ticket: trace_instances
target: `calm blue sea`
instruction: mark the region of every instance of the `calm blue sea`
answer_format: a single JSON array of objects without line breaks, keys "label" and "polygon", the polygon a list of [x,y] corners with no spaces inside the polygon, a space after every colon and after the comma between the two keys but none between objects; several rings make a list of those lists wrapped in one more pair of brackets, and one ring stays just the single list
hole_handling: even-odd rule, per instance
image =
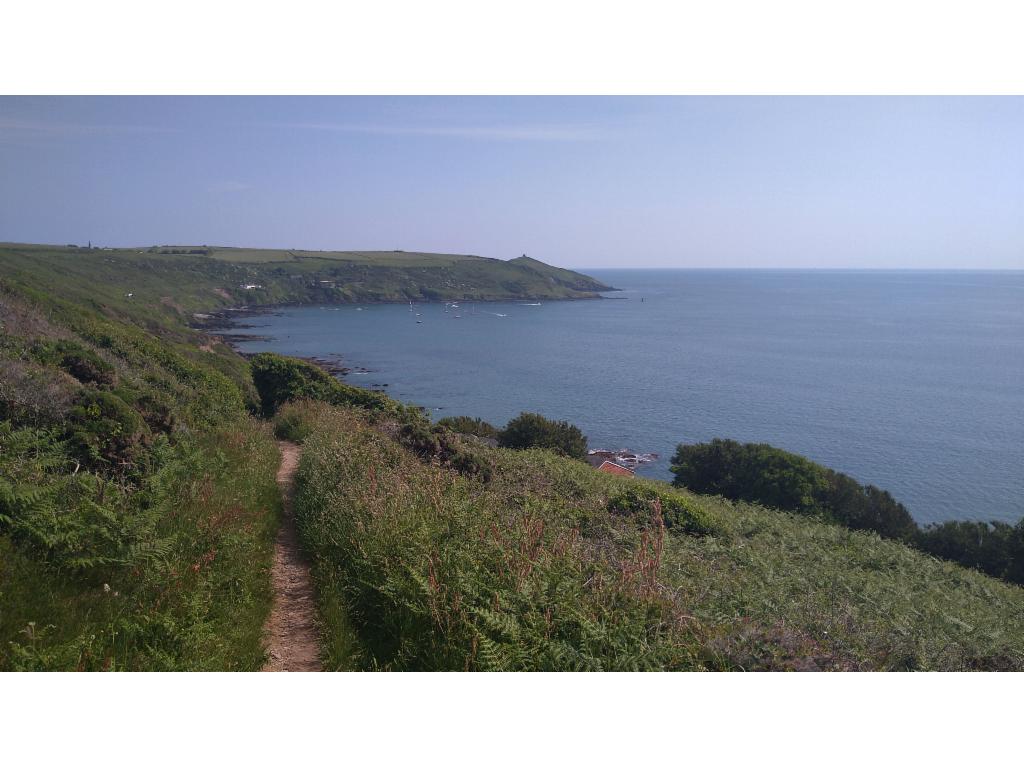
[{"label": "calm blue sea", "polygon": [[254,318],[251,333],[272,336],[272,341],[243,342],[241,349],[307,356],[340,355],[347,365],[367,367],[371,372],[347,377],[354,384],[386,387],[390,395],[427,407],[435,417],[467,413],[500,425],[524,409],[579,424],[594,446],[660,453],[661,459],[641,472],[669,480],[669,460],[676,444],[722,437],[772,443],[891,491],[923,523],[952,519],[1017,520],[1024,515],[1024,272],[719,271],[715,270],[593,270],[589,273],[623,290],[602,301],[462,304],[457,312],[428,304],[416,306],[378,305],[286,309],[275,315]]}]

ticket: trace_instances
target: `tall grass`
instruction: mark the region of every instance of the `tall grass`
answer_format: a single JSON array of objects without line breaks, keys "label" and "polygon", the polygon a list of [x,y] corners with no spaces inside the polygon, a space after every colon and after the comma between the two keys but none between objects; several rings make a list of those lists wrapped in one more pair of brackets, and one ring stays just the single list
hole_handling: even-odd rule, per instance
[{"label": "tall grass", "polygon": [[391,437],[401,431],[368,421],[358,413],[311,405],[296,498],[300,534],[312,555],[320,602],[343,614],[347,649],[354,629],[359,653],[330,661],[374,669],[520,670],[631,669],[1018,669],[1024,667],[1024,590],[928,557],[891,541],[763,508],[692,495],[660,483],[614,477],[544,451],[485,450],[492,472],[464,476],[434,459],[419,457]]},{"label": "tall grass", "polygon": [[[280,499],[274,480],[278,456],[270,428],[246,415],[245,403],[256,398],[244,361],[202,351],[179,317],[140,307],[135,314],[124,310],[124,298],[104,304],[109,287],[52,273],[44,262],[37,271],[15,271],[0,257],[0,669],[254,669],[262,664],[261,628],[270,603],[268,572]],[[68,281],[67,290],[46,290],[50,279]]]},{"label": "tall grass", "polygon": [[119,487],[101,477],[82,472],[71,477],[47,475],[41,469],[50,447],[13,432],[0,432],[0,462],[16,503],[0,531],[0,668],[31,670],[212,670],[257,669],[263,664],[262,627],[270,608],[269,569],[281,499],[273,479],[279,457],[268,426],[249,420],[167,448],[159,469],[137,487]]}]

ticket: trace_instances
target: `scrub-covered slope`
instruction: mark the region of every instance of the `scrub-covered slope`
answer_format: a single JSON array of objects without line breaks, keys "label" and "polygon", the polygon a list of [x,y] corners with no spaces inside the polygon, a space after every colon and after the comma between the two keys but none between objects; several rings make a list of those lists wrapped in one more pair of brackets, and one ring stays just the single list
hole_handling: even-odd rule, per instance
[{"label": "scrub-covered slope", "polygon": [[[61,272],[53,264],[34,272],[29,258],[19,266],[0,256],[0,669],[257,669],[263,664],[262,628],[271,599],[267,575],[281,499],[273,479],[279,456],[269,427],[248,414],[256,396],[245,361],[222,345],[214,345],[186,327],[172,301],[133,303],[101,276]],[[162,286],[150,275],[146,283],[167,297],[177,290],[173,280]]]},{"label": "scrub-covered slope", "polygon": [[805,669],[872,670],[1024,669],[1024,590],[868,534],[754,505],[697,495],[656,482],[601,474],[582,462],[540,450],[497,449],[444,429],[403,426],[384,414],[310,404],[286,407],[279,419],[293,435],[306,435],[295,498],[299,527],[311,555],[327,630],[328,665],[397,669]]}]

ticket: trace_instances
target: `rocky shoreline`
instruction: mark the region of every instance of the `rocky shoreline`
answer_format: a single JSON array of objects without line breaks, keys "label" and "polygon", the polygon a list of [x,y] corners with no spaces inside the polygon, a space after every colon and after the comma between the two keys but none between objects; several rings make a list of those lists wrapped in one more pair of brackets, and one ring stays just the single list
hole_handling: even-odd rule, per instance
[{"label": "rocky shoreline", "polygon": [[[243,318],[277,314],[278,307],[265,307],[261,308],[241,307],[193,314],[193,321],[189,326],[229,346],[237,353],[246,359],[250,359],[259,353],[244,351],[238,347],[238,343],[254,341],[272,341],[274,337],[265,335],[227,332],[235,329],[256,328],[260,326],[239,321]],[[373,373],[371,369],[361,366],[347,366],[340,354],[315,356],[294,356],[314,365],[335,377],[342,378],[354,374],[359,375]],[[388,383],[380,383],[366,389],[380,389],[388,387]]]}]

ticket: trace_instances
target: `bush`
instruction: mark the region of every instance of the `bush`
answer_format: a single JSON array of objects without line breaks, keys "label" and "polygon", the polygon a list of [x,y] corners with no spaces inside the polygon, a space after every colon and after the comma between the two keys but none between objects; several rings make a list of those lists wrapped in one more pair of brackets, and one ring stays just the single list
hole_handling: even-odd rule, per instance
[{"label": "bush", "polygon": [[0,360],[0,420],[7,419],[19,425],[43,426],[59,423],[68,413],[81,386],[78,381],[62,371],[19,360]]},{"label": "bush", "polygon": [[694,502],[676,493],[672,493],[638,483],[630,483],[629,487],[622,488],[610,497],[606,508],[611,514],[641,517],[649,517],[654,513],[659,513],[666,528],[687,533],[704,534],[713,532],[713,525],[707,514]]},{"label": "bush", "polygon": [[988,523],[965,521],[953,521],[927,527],[918,534],[916,542],[918,547],[929,554],[956,562],[1017,584],[1024,584],[1024,518],[1015,525],[999,522]]},{"label": "bush", "polygon": [[385,395],[368,390],[343,384],[321,369],[304,361],[271,353],[261,353],[251,360],[252,379],[260,397],[263,416],[272,417],[281,405],[292,400],[306,398],[342,406],[354,406],[370,410],[397,410],[397,404]]},{"label": "bush", "polygon": [[509,422],[499,436],[499,444],[503,447],[522,449],[534,447],[547,449],[574,458],[584,459],[587,449],[587,440],[579,428],[566,421],[556,421],[548,419],[538,414],[524,412]]},{"label": "bush", "polygon": [[676,486],[684,486],[697,493],[720,495],[727,498],[756,502],[766,506],[822,517],[820,498],[828,486],[825,468],[797,455],[783,451],[766,444],[743,444],[730,440],[716,439],[709,443],[693,445],[679,445],[672,464]]},{"label": "bush", "polygon": [[466,445],[445,426],[439,424],[432,427],[423,420],[408,420],[400,426],[397,435],[399,442],[423,459],[436,459],[441,463],[449,466],[464,475],[477,477],[485,482],[491,478],[492,467],[486,457]]},{"label": "bush", "polygon": [[151,431],[169,434],[175,429],[179,422],[174,409],[174,405],[169,396],[156,389],[149,389],[139,390],[129,387],[120,387],[111,392],[137,411],[147,426]]},{"label": "bush", "polygon": [[823,496],[822,502],[832,519],[856,530],[871,530],[883,537],[913,543],[919,528],[907,509],[887,492],[872,485],[863,485],[847,475],[830,470],[826,470],[829,486]]},{"label": "bush", "polygon": [[311,402],[301,400],[287,403],[279,409],[274,420],[274,434],[278,439],[287,440],[301,444],[313,429],[310,410]]},{"label": "bush", "polygon": [[407,423],[400,426],[398,437],[400,442],[422,458],[435,456],[441,452],[442,445],[437,433],[428,426],[420,423]]},{"label": "bush", "polygon": [[862,485],[852,478],[799,456],[765,444],[741,444],[736,441],[717,439],[709,443],[678,446],[672,465],[676,486],[684,486],[697,493],[714,494],[737,500],[749,501],[842,524],[853,529],[873,531],[884,537],[911,542],[919,529],[909,512],[888,493],[874,486]]},{"label": "bush", "polygon": [[436,425],[444,427],[461,434],[466,434],[484,438],[497,439],[500,433],[498,428],[480,418],[465,416],[454,416],[439,419]]},{"label": "bush", "polygon": [[34,351],[41,361],[54,364],[84,384],[92,384],[99,387],[110,387],[116,385],[117,379],[114,367],[91,349],[75,341],[63,340],[55,342],[36,345]]},{"label": "bush", "polygon": [[81,395],[75,407],[71,409],[69,422],[71,444],[78,458],[87,465],[96,467],[106,465],[126,466],[136,464],[141,457],[149,436],[149,430],[139,414],[121,399],[112,393],[95,390],[86,390]]}]

